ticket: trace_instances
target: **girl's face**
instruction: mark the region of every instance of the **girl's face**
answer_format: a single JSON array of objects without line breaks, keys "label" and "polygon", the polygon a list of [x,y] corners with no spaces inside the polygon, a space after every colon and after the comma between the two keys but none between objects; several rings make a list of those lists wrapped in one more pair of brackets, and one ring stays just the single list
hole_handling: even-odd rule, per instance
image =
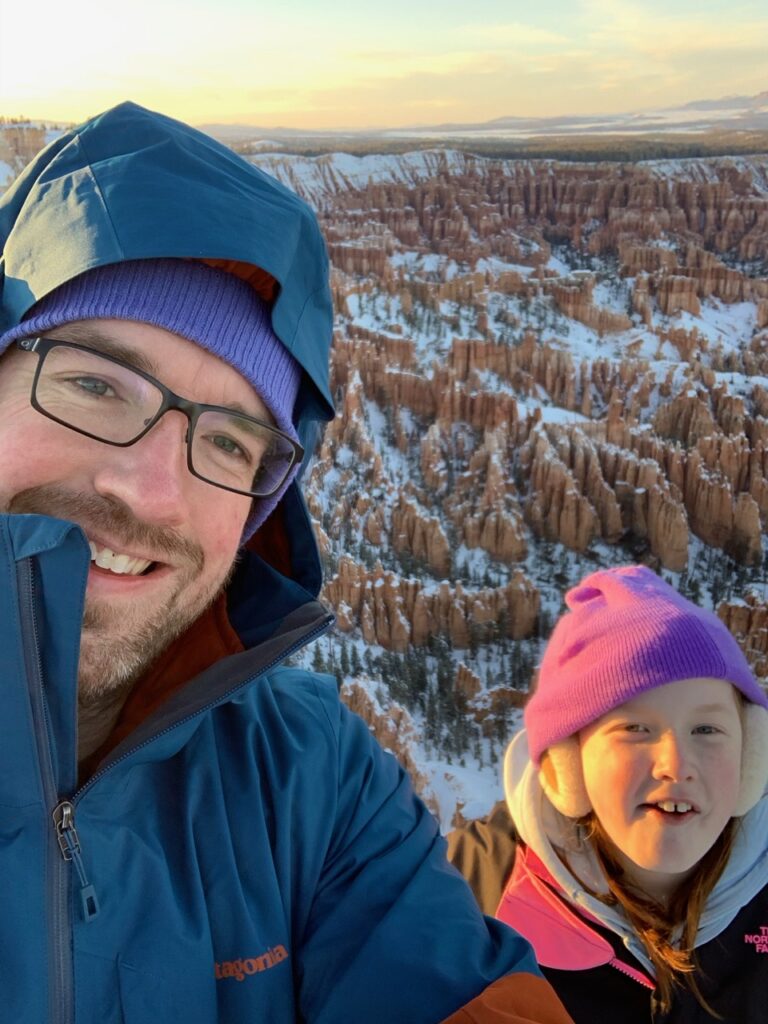
[{"label": "girl's face", "polygon": [[742,739],[741,716],[736,691],[730,683],[712,679],[689,679],[664,685],[641,695],[611,711],[580,732],[581,757],[586,788],[595,813],[630,879],[648,894],[662,900],[669,895],[713,845],[735,810],[740,783]]}]

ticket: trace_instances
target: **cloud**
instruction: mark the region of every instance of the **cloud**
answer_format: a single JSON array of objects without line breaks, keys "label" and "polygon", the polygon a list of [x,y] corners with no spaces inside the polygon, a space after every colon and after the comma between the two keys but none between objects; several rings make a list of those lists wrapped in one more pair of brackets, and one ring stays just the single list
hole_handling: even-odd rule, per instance
[{"label": "cloud", "polygon": [[458,26],[456,33],[463,41],[490,47],[495,50],[501,48],[509,48],[548,47],[569,45],[570,39],[567,34],[516,21],[499,23],[475,23]]},{"label": "cloud", "polygon": [[593,48],[600,52],[621,51],[652,60],[672,60],[688,54],[707,55],[753,53],[768,48],[768,17],[757,15],[751,4],[746,7],[751,16],[736,8],[717,5],[719,11],[707,10],[705,4],[683,13],[677,4],[673,9],[666,5],[648,4],[642,7],[634,3],[611,0],[584,0],[583,7],[590,28],[585,36]]}]

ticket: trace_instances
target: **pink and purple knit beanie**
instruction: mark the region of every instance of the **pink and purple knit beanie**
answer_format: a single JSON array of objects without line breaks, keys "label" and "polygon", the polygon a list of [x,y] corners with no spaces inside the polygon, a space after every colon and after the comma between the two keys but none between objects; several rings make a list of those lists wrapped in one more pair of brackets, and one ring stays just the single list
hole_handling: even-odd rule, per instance
[{"label": "pink and purple knit beanie", "polygon": [[[292,417],[301,377],[301,368],[272,329],[269,307],[246,282],[229,273],[189,259],[150,259],[123,262],[90,270],[63,284],[33,306],[23,321],[0,336],[0,355],[16,339],[45,332],[69,322],[93,319],[120,319],[142,322],[161,327],[194,342],[233,366],[253,387],[272,414],[278,427],[298,443]],[[243,537],[246,541],[274,509],[298,470],[296,466],[279,492],[265,499],[255,499]]]},{"label": "pink and purple knit beanie", "polygon": [[736,640],[716,615],[692,604],[646,566],[627,566],[594,572],[566,594],[567,611],[556,624],[541,662],[536,689],[524,712],[530,758],[538,768],[544,752],[614,708],[644,692],[674,681],[695,678],[714,678],[730,682],[749,701],[768,710],[768,698],[755,679]]}]

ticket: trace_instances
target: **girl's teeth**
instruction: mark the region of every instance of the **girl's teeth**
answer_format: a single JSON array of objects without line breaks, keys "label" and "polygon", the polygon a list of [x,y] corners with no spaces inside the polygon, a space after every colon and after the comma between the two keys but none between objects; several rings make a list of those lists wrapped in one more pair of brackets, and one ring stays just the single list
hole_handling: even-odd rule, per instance
[{"label": "girl's teeth", "polygon": [[676,802],[667,800],[659,802],[656,805],[662,810],[669,813],[685,813],[692,810],[692,805],[684,802]]}]

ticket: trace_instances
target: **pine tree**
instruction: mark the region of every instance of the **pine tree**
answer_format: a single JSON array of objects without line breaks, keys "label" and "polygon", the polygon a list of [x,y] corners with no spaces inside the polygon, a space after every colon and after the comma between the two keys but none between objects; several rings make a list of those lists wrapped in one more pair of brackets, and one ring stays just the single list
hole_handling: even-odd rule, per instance
[{"label": "pine tree", "polygon": [[358,649],[356,645],[352,645],[351,664],[351,675],[356,678],[363,674],[363,668]]},{"label": "pine tree", "polygon": [[319,673],[324,673],[326,670],[326,664],[319,644],[315,644],[312,662],[312,671]]},{"label": "pine tree", "polygon": [[340,666],[340,670],[343,677],[350,676],[351,668],[348,647],[345,639],[342,639],[341,644]]}]

